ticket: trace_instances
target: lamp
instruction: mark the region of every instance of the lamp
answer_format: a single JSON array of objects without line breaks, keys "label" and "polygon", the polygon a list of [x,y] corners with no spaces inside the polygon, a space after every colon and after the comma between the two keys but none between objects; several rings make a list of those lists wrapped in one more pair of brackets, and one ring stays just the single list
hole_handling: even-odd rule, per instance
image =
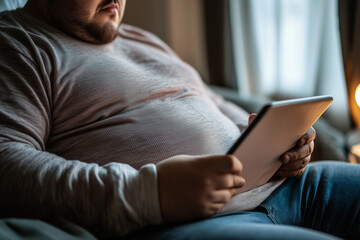
[{"label": "lamp", "polygon": [[358,84],[357,88],[356,86],[355,95],[355,99],[358,106],[359,108],[360,106],[360,84]]},{"label": "lamp", "polygon": [[348,96],[349,108],[353,122],[353,126],[357,129],[355,130],[360,132],[360,68],[355,71],[351,74],[347,74],[351,76],[351,79],[350,77],[346,79],[347,84]]},{"label": "lamp", "polygon": [[[350,146],[349,159],[350,162],[353,163],[360,163],[360,142],[359,144],[360,138],[360,132],[359,130],[355,130],[349,135],[348,140],[348,146]],[[359,83],[355,89],[355,93],[354,95],[355,97],[355,101],[357,105],[357,106],[354,107],[360,109],[360,85]],[[360,127],[358,126],[357,126],[358,128]]]},{"label": "lamp", "polygon": [[346,136],[347,143],[346,147],[349,152],[349,161],[360,163],[360,43],[360,23],[359,19],[360,11],[360,5],[357,0],[344,0],[342,1],[338,0],[338,10],[341,44],[343,56],[344,70],[348,96],[348,104],[354,128]]}]

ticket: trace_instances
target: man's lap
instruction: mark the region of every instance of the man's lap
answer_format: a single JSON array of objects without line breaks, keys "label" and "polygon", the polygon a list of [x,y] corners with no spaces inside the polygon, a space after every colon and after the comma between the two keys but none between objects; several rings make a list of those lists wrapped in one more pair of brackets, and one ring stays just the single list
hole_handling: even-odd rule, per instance
[{"label": "man's lap", "polygon": [[288,179],[270,196],[260,205],[267,210],[269,215],[275,223],[280,224],[299,226],[315,229],[348,238],[360,238],[360,165],[353,165],[346,163],[326,161],[310,164],[302,176]]},{"label": "man's lap", "polygon": [[142,231],[136,232],[128,236],[125,240],[140,239],[152,239],[161,240],[170,239],[174,240],[195,239],[203,240],[234,239],[240,240],[257,239],[297,239],[301,240],[308,239],[322,239],[326,240],[338,238],[318,232],[299,227],[276,225],[269,219],[266,213],[254,211],[250,211],[248,212],[235,212],[216,215],[210,218],[204,220],[178,225],[171,225],[167,224],[146,229]]},{"label": "man's lap", "polygon": [[277,190],[254,211],[238,212],[219,214],[207,219],[189,223],[173,225],[166,224],[142,230],[129,235],[126,239],[245,239],[336,239],[336,237],[309,229],[314,229],[335,234],[349,238],[359,237],[360,227],[360,179],[354,182],[354,177],[359,178],[360,174],[360,166],[333,162],[322,162],[320,163],[310,164],[302,176],[287,179]]}]

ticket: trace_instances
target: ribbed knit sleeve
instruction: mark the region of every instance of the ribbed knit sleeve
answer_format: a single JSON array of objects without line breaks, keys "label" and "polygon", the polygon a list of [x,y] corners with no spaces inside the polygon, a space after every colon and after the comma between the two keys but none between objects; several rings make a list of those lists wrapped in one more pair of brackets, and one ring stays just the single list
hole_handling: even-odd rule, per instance
[{"label": "ribbed knit sleeve", "polygon": [[[51,81],[52,71],[50,61],[42,51],[30,46],[26,46],[14,39],[35,38],[15,29],[7,28],[7,32],[12,32],[13,39],[0,30],[0,183],[0,217],[27,217],[45,219],[54,216],[61,216],[82,226],[100,236],[117,235],[124,235],[134,230],[153,224],[158,224],[162,222],[159,204],[156,168],[154,164],[145,165],[137,170],[126,164],[118,163],[111,163],[101,166],[94,163],[87,163],[71,159],[65,159],[46,151],[46,141],[52,129],[53,90]],[[28,45],[32,41],[23,41]],[[121,163],[121,158],[115,160]]]}]

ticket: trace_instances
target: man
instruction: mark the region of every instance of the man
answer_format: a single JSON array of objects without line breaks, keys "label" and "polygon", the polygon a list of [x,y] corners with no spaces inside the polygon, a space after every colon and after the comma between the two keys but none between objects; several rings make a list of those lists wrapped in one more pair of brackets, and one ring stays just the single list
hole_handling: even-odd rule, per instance
[{"label": "man", "polygon": [[359,166],[329,163],[311,166],[305,171],[314,147],[315,130],[311,129],[298,142],[297,146],[281,156],[283,165],[269,183],[242,194],[234,195],[236,189],[243,187],[246,180],[241,177],[241,160],[225,153],[247,125],[247,114],[236,106],[223,100],[208,89],[194,70],[180,59],[162,42],[152,34],[130,26],[120,25],[126,1],[86,0],[30,0],[23,9],[0,14],[0,100],[0,175],[1,211],[5,216],[47,219],[54,216],[61,216],[83,226],[99,236],[123,236],[131,233],[128,238],[177,238],[232,239],[265,238],[307,238],[332,239],[332,236],[297,227],[274,225],[274,223],[308,227],[346,237],[360,236],[359,182],[356,176],[360,173]]}]

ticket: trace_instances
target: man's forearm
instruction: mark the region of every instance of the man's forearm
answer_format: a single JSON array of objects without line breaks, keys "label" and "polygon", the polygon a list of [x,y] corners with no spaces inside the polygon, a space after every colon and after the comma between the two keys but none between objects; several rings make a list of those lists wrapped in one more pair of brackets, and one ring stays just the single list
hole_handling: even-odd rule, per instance
[{"label": "man's forearm", "polygon": [[101,167],[96,164],[89,164],[78,161],[69,161],[52,154],[36,150],[24,144],[12,142],[2,142],[0,146],[0,178],[1,212],[5,211],[10,216],[37,218],[43,219],[54,216],[62,216],[88,229],[96,234],[101,233],[107,235],[124,235],[132,231],[145,226],[162,222],[159,206],[156,170],[155,165],[146,165],[138,171],[128,165],[116,163],[111,163]]}]

